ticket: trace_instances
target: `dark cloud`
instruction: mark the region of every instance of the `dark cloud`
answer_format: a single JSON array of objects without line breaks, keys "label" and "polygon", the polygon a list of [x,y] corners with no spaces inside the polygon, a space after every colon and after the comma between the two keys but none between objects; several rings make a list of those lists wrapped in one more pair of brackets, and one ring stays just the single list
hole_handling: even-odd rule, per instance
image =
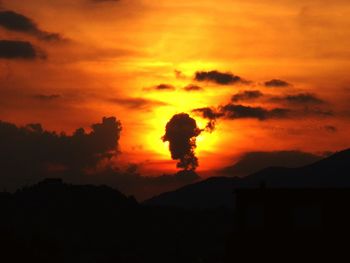
[{"label": "dark cloud", "polygon": [[280,167],[295,168],[311,164],[323,158],[320,156],[309,153],[298,151],[276,151],[274,152],[249,152],[243,155],[238,162],[231,166],[227,167],[220,172],[230,176],[247,176],[254,173],[266,168],[271,167]]},{"label": "dark cloud", "polygon": [[289,109],[279,108],[275,108],[270,110],[260,107],[253,107],[236,104],[231,104],[231,103],[217,108],[213,108],[207,107],[194,109],[192,112],[199,115],[204,118],[209,120],[205,128],[205,131],[212,132],[215,128],[217,119],[223,118],[224,119],[257,119],[261,121],[271,119],[287,118],[291,112]]},{"label": "dark cloud", "polygon": [[148,109],[154,106],[164,106],[169,104],[160,101],[152,100],[141,98],[113,98],[115,99],[110,99],[111,102],[130,109]]},{"label": "dark cloud", "polygon": [[205,107],[201,108],[198,108],[193,110],[192,112],[197,113],[198,113],[204,118],[213,120],[223,116],[223,114],[218,112],[213,108]]},{"label": "dark cloud", "polygon": [[301,93],[294,95],[287,95],[282,97],[272,96],[269,97],[270,102],[277,102],[281,104],[287,104],[288,107],[280,106],[282,107],[276,107],[271,109],[260,106],[254,106],[244,105],[235,103],[241,101],[250,101],[265,96],[263,93],[257,90],[251,91],[242,91],[232,96],[230,103],[216,107],[205,107],[192,110],[192,112],[204,118],[209,120],[205,130],[210,132],[214,130],[217,119],[256,119],[262,121],[272,119],[280,119],[295,118],[315,116],[322,117],[328,117],[334,115],[333,111],[319,107],[319,105],[324,103],[324,101],[320,99],[315,95],[308,93]]},{"label": "dark cloud", "polygon": [[309,93],[299,93],[301,94],[292,95],[288,95],[284,97],[279,98],[275,98],[275,100],[285,101],[286,102],[292,104],[299,104],[303,105],[308,104],[320,104],[324,103],[324,101],[316,96],[316,95]]},{"label": "dark cloud", "polygon": [[185,91],[202,91],[203,89],[203,88],[197,85],[189,84],[191,85],[189,85],[185,87],[184,88]]},{"label": "dark cloud", "polygon": [[61,95],[56,94],[48,95],[41,94],[37,94],[37,95],[32,96],[36,99],[44,101],[51,101],[56,100],[61,98]]},{"label": "dark cloud", "polygon": [[240,77],[228,72],[227,73],[223,73],[215,70],[211,71],[202,71],[196,72],[195,76],[195,80],[198,81],[208,81],[216,83],[222,85],[226,85],[235,84],[239,83],[244,82]]},{"label": "dark cloud", "polygon": [[41,58],[45,57],[43,55],[38,53],[37,51],[31,43],[26,41],[6,40],[0,40],[0,58],[7,59],[34,59],[39,57]]},{"label": "dark cloud", "polygon": [[314,115],[324,117],[334,116],[334,112],[331,110],[316,109],[305,107],[307,108],[304,108],[303,112],[306,114],[310,115]]},{"label": "dark cloud", "polygon": [[177,167],[186,170],[195,170],[198,166],[198,160],[195,155],[194,151],[196,147],[196,137],[202,132],[197,126],[196,121],[187,114],[181,113],[173,116],[166,126],[166,133],[162,138],[164,142],[169,141],[169,149],[173,160],[179,160]]},{"label": "dark cloud", "polygon": [[232,96],[231,100],[232,102],[245,101],[253,100],[259,98],[263,96],[263,93],[258,90],[254,90],[250,91],[243,91],[236,94]]},{"label": "dark cloud", "polygon": [[0,25],[8,30],[13,31],[20,32],[32,35],[42,40],[49,41],[56,41],[61,40],[61,36],[60,35],[56,33],[52,33],[41,30],[31,19],[21,14],[11,11],[0,11]]},{"label": "dark cloud", "polygon": [[155,90],[162,91],[171,91],[175,90],[175,87],[169,84],[160,84],[152,88]]},{"label": "dark cloud", "polygon": [[73,135],[69,136],[64,134],[59,135],[54,132],[45,131],[40,124],[30,124],[23,127],[18,127],[12,124],[4,122],[0,122],[0,148],[2,149],[0,153],[0,169],[2,173],[10,175],[23,170],[26,173],[43,171],[47,167],[59,167],[66,169],[79,170],[95,166],[101,161],[110,158],[117,153],[118,145],[121,129],[121,124],[113,117],[109,118],[103,118],[103,122],[91,125],[92,132],[87,133],[81,128],[76,130]]},{"label": "dark cloud", "polygon": [[238,119],[249,118],[261,120],[264,120],[276,118],[285,118],[287,117],[290,110],[281,108],[276,108],[269,110],[262,107],[255,107],[233,104],[227,104],[227,105],[220,107],[220,112],[225,118],[230,119]]},{"label": "dark cloud", "polygon": [[49,177],[59,177],[68,182],[83,184],[109,185],[119,189],[125,193],[135,195],[140,201],[165,191],[171,191],[190,183],[201,179],[194,171],[181,171],[177,174],[163,175],[156,177],[149,177],[141,175],[138,171],[139,166],[133,164],[124,169],[116,167],[113,163],[108,161],[111,157],[119,154],[119,142],[121,130],[121,123],[113,117],[104,118],[102,122],[92,125],[90,132],[86,132],[82,129],[77,129],[72,136],[45,131],[40,124],[31,124],[21,127],[5,122],[0,122],[0,168],[1,172],[0,183],[2,187],[12,191],[27,184],[31,184]]},{"label": "dark cloud", "polygon": [[263,84],[267,87],[281,87],[281,88],[290,86],[291,85],[287,82],[279,79],[273,79],[271,80],[266,82]]},{"label": "dark cloud", "polygon": [[205,107],[203,108],[199,108],[192,110],[193,113],[198,114],[204,118],[209,120],[204,130],[208,132],[213,132],[215,129],[216,123],[216,119],[217,119],[223,116],[223,113],[219,112],[218,112],[213,108]]}]

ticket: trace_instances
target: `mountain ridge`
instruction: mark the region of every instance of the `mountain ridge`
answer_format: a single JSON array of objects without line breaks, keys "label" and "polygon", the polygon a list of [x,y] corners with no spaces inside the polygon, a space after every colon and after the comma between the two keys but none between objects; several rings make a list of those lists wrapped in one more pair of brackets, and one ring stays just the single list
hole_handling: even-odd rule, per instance
[{"label": "mountain ridge", "polygon": [[[249,187],[258,188],[263,182],[267,187],[286,188],[312,188],[317,187],[329,188],[333,187],[335,188],[350,187],[350,148],[336,153],[328,157],[311,164],[297,168],[269,167],[245,177],[240,178],[236,177],[215,177],[183,187],[174,191],[164,193],[142,202],[147,205],[158,206],[174,206],[186,208],[197,208],[201,209],[222,207],[233,208],[234,202],[233,192],[235,188]],[[330,176],[337,172],[336,176]]]}]

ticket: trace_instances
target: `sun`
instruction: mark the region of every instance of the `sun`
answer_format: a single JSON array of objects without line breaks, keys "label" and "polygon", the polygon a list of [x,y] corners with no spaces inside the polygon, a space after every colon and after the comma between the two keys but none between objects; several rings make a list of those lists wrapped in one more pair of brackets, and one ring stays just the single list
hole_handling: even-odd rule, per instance
[{"label": "sun", "polygon": [[[208,121],[192,113],[192,110],[203,105],[201,96],[190,96],[184,91],[175,91],[171,92],[165,92],[161,94],[158,93],[152,97],[165,102],[169,105],[155,108],[151,118],[148,123],[149,127],[149,131],[145,134],[144,133],[145,148],[153,152],[160,158],[166,160],[170,159],[170,155],[167,142],[162,142],[162,137],[165,132],[165,127],[168,122],[175,114],[182,113],[186,113],[196,120],[197,125],[200,129],[204,129]],[[203,131],[196,139],[197,144],[196,153],[199,158],[203,155],[214,151],[218,138],[215,132],[210,133],[203,130]]]}]

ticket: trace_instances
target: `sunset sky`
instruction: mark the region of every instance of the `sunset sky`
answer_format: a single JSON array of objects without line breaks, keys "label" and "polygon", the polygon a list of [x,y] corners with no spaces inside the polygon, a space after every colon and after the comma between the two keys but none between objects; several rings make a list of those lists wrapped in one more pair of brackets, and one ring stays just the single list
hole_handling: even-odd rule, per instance
[{"label": "sunset sky", "polygon": [[[198,136],[196,154],[199,160],[198,173],[207,176],[212,171],[231,165],[244,153],[255,151],[279,151],[296,150],[320,155],[349,147],[350,121],[350,15],[350,4],[348,0],[305,0],[301,1],[283,0],[222,0],[218,1],[200,0],[118,0],[1,0],[0,5],[0,104],[0,120],[16,124],[41,123],[45,129],[70,134],[79,127],[89,129],[90,125],[101,121],[102,117],[116,116],[123,126],[120,141],[120,154],[113,160],[118,165],[136,164],[142,174],[154,176],[176,170],[176,161],[171,160],[168,145],[161,140],[167,123],[175,113],[187,113],[196,120],[199,127],[204,129],[209,120],[203,113],[205,108],[215,114],[215,130],[204,131]],[[1,50],[7,43],[16,45],[18,53],[10,56]],[[26,19],[27,27],[9,25],[10,17]],[[26,49],[18,43],[27,43]]]}]

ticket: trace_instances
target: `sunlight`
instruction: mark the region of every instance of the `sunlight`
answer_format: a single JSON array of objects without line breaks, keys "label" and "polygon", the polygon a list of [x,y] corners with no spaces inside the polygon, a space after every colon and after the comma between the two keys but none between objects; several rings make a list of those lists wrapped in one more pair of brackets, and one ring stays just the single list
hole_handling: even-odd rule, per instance
[{"label": "sunlight", "polygon": [[[182,91],[177,91],[170,94],[167,92],[161,95],[158,93],[154,95],[163,101],[168,101],[170,96],[172,104],[166,107],[160,107],[155,110],[152,118],[149,122],[150,127],[150,131],[144,134],[146,144],[145,146],[146,150],[152,151],[162,159],[169,159],[170,154],[168,148],[168,143],[164,143],[161,139],[165,132],[165,127],[167,123],[173,115],[184,112],[190,114],[191,117],[195,119],[199,128],[202,129],[207,125],[207,120],[201,118],[192,114],[191,113],[192,109],[203,106],[202,98],[195,96],[189,96]],[[197,138],[197,146],[196,153],[199,158],[207,152],[214,152],[217,145],[218,139],[216,132],[211,133],[207,132],[202,132]]]}]

